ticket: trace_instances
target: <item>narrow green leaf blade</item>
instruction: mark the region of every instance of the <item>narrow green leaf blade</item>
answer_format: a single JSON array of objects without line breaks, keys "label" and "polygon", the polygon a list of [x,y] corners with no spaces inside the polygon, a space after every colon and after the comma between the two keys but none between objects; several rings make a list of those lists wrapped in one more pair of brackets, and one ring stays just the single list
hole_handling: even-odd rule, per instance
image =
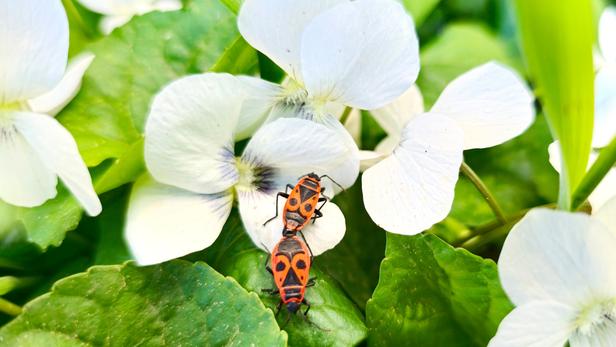
[{"label": "narrow green leaf blade", "polygon": [[418,235],[412,237],[388,234],[386,257],[382,263],[379,283],[372,298],[367,305],[367,324],[369,328],[369,344],[375,346],[448,346],[452,347],[485,346],[494,334],[500,321],[513,308],[500,287],[495,262],[477,257],[462,249],[455,249],[433,235]]},{"label": "narrow green leaf blade", "polygon": [[132,264],[94,267],[87,272],[68,277],[56,283],[52,291],[30,302],[20,316],[0,330],[0,344],[8,346],[30,345],[35,346],[131,346],[142,345],[155,346],[242,345],[285,346],[286,334],[280,331],[271,311],[267,310],[254,294],[249,294],[232,279],[225,278],[204,263],[193,264],[183,261],[173,261],[162,265],[140,268]]},{"label": "narrow green leaf blade", "polygon": [[594,103],[593,98],[594,76],[592,52],[593,33],[591,1],[579,0],[547,0],[543,1],[525,0],[516,0],[516,9],[524,54],[531,78],[536,87],[536,93],[544,108],[554,138],[560,141],[563,162],[561,178],[559,202],[561,208],[568,209],[572,208],[571,197],[586,171],[592,139]]}]

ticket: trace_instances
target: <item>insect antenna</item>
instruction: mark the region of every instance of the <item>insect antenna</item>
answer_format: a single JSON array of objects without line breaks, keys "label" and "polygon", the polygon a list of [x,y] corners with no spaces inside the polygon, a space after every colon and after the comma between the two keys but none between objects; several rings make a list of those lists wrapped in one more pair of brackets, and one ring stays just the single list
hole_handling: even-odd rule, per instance
[{"label": "insect antenna", "polygon": [[320,176],[320,179],[327,178],[332,182],[338,186],[342,191],[345,191],[345,189],[338,183],[329,176],[325,174],[325,175]]}]

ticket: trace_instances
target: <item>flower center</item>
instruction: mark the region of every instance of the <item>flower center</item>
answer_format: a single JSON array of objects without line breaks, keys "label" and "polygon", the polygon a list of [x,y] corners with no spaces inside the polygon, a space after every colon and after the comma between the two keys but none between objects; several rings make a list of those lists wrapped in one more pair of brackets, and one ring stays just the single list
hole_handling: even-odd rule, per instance
[{"label": "flower center", "polygon": [[585,336],[590,336],[594,335],[598,332],[607,329],[605,328],[612,329],[616,328],[616,298],[609,300],[603,301],[591,304],[581,311],[576,320],[575,325],[577,334]]},{"label": "flower center", "polygon": [[14,102],[10,103],[0,104],[0,118],[2,118],[6,117],[6,113],[9,111],[30,110],[30,108],[27,103],[23,102]]},{"label": "flower center", "polygon": [[275,169],[267,166],[259,162],[253,158],[245,155],[245,156],[235,158],[237,168],[239,175],[239,179],[235,186],[237,193],[259,191],[269,193],[274,190],[274,181],[273,181]]}]

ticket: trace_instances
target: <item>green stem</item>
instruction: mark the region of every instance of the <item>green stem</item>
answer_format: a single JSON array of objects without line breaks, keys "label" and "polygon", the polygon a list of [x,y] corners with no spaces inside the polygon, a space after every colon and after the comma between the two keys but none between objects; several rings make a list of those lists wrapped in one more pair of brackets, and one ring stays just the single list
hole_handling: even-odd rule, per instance
[{"label": "green stem", "polygon": [[344,109],[343,113],[340,118],[340,123],[344,125],[348,118],[352,110],[352,108],[348,106]]},{"label": "green stem", "polygon": [[509,216],[507,223],[502,224],[497,220],[472,228],[471,234],[466,237],[456,241],[453,245],[456,247],[462,247],[472,251],[494,239],[504,234],[508,233],[509,229],[525,216],[531,209],[540,208],[546,208],[553,209],[557,208],[557,203],[551,203],[549,204],[537,206],[519,211],[513,215]]},{"label": "green stem", "polygon": [[5,299],[0,297],[0,312],[2,312],[12,316],[16,316],[18,315],[22,312],[22,308],[19,306]]},{"label": "green stem", "polygon": [[0,279],[0,295],[4,295],[16,289],[27,287],[38,282],[40,279],[40,277],[22,277],[6,276],[2,276]]},{"label": "green stem", "polygon": [[473,171],[471,167],[464,162],[463,161],[460,170],[473,184],[476,188],[483,196],[497,218],[501,225],[507,224],[507,220],[503,211],[499,204],[490,191],[484,183],[477,174]]},{"label": "green stem", "polygon": [[613,166],[616,161],[616,136],[608,146],[602,149],[597,159],[586,174],[574,192],[572,199],[572,210],[576,209],[584,202],[597,186]]}]

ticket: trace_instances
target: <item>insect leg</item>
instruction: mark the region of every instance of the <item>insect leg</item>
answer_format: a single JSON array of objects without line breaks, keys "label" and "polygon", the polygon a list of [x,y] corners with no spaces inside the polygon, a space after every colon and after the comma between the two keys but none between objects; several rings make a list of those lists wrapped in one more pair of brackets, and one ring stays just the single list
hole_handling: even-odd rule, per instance
[{"label": "insect leg", "polygon": [[312,218],[312,224],[314,224],[315,223],[317,218],[319,218],[323,217],[323,215],[321,211],[319,210],[321,209],[316,209]]},{"label": "insect leg", "polygon": [[267,257],[264,265],[266,269],[269,273],[273,275],[273,272],[271,268],[268,263],[269,263],[271,255],[269,253]]},{"label": "insect leg", "polygon": [[306,305],[307,307],[306,311],[304,313],[305,318],[311,307],[310,303],[304,298],[302,302],[302,303]]},{"label": "insect leg", "polygon": [[283,304],[282,299],[277,306],[277,310],[276,311],[275,316],[278,316],[279,312],[281,311],[282,305]]},{"label": "insect leg", "polygon": [[306,285],[306,287],[313,287],[316,283],[316,281],[317,277],[314,277],[309,279]]},{"label": "insect leg", "polygon": [[310,260],[312,264],[313,258],[313,253],[307,241],[306,240],[304,235],[302,231],[301,230],[297,232],[301,235],[301,236],[303,240],[310,252]]},{"label": "insect leg", "polygon": [[[276,198],[276,211],[275,216],[271,218],[264,223],[263,224],[264,227],[265,225],[278,217],[278,198],[281,196],[285,198],[287,198],[290,196],[285,192],[286,193],[280,192],[278,192]],[[288,189],[288,186],[287,187]]]}]

